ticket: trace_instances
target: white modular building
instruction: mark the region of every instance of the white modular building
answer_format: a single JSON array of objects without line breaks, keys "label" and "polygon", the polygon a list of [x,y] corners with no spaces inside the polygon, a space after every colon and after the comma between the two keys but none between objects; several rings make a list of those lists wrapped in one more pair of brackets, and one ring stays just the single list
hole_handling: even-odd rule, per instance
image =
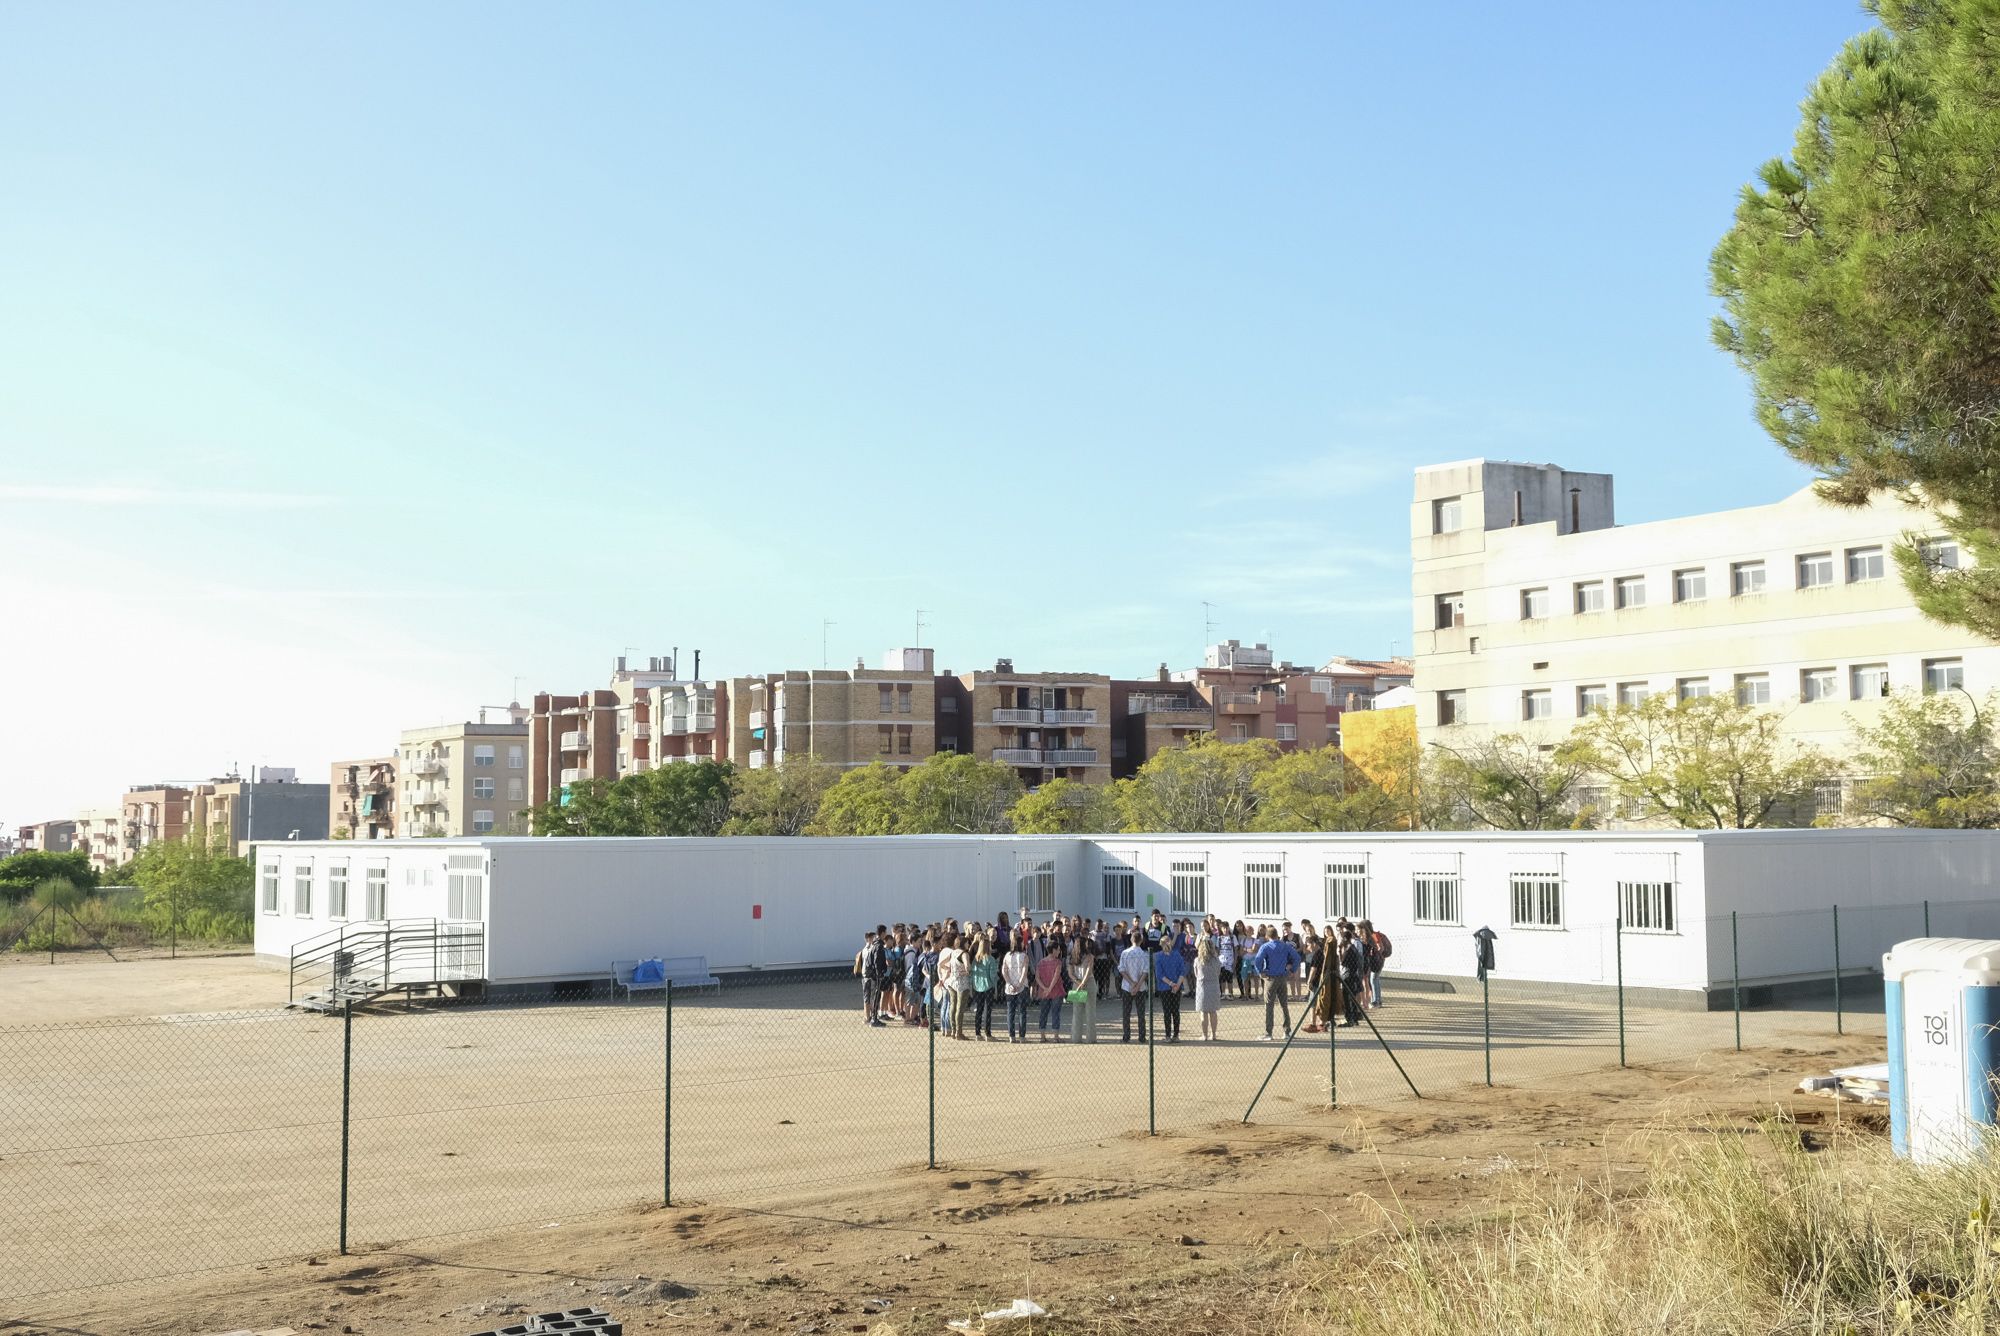
[{"label": "white modular building", "polygon": [[1793,831],[877,837],[853,838],[486,838],[265,844],[256,850],[255,951],[278,966],[342,940],[413,924],[441,924],[459,977],[499,987],[605,980],[616,959],[703,956],[717,973],[845,966],[875,923],[993,920],[1000,911],[1122,919],[1158,908],[1174,918],[1218,917],[1251,925],[1367,917],[1394,942],[1388,974],[1454,980],[1474,973],[1472,932],[1489,927],[1498,936],[1496,978],[1511,984],[1624,985],[1695,1007],[1726,998],[1733,981],[1754,989],[1830,978],[1836,956],[1844,973],[1867,974],[1893,942],[1922,935],[2000,936],[2000,899],[1993,892],[2000,833],[1858,829]]}]

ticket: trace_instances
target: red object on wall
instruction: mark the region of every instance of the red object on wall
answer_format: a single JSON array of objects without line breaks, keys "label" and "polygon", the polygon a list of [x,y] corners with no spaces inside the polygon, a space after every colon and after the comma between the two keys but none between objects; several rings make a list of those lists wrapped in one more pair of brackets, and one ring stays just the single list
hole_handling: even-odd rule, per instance
[{"label": "red object on wall", "polygon": [[762,904],[753,904],[752,909],[752,916],[753,920],[757,919],[761,919],[762,913]]}]

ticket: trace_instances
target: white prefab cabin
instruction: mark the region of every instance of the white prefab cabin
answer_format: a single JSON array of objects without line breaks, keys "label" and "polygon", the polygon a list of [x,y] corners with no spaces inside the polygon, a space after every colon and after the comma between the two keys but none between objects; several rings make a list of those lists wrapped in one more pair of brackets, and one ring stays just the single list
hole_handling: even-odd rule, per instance
[{"label": "white prefab cabin", "polygon": [[265,844],[256,848],[256,953],[276,965],[346,925],[427,920],[475,928],[483,941],[474,975],[495,986],[606,979],[612,961],[649,956],[704,956],[717,972],[846,965],[875,923],[983,920],[1020,908],[1112,919],[1161,908],[1170,916],[1264,923],[1366,916],[1396,944],[1389,973],[1454,978],[1473,973],[1472,931],[1488,926],[1498,934],[1496,979],[1557,985],[1608,985],[1621,965],[1627,987],[1705,994],[1731,985],[1730,914],[1736,911],[1742,982],[1753,987],[1830,975],[1829,909],[1840,907],[1843,968],[1860,974],[1897,940],[1923,935],[1920,906],[1937,905],[1938,932],[2000,936],[2000,833],[1880,830],[1813,831],[878,837],[858,838],[490,838]]}]

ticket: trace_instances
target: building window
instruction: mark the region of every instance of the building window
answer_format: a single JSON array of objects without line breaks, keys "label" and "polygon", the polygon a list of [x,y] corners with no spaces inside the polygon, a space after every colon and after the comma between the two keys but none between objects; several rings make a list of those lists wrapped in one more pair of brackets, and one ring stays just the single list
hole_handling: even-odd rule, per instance
[{"label": "building window", "polygon": [[493,811],[489,809],[478,809],[473,812],[472,829],[474,833],[486,833],[491,831],[495,824]]},{"label": "building window", "polygon": [[1333,686],[1332,679],[1328,677],[1314,676],[1309,679],[1309,689],[1314,692],[1320,694],[1330,700],[1333,694]]},{"label": "building window", "polygon": [[897,727],[897,754],[907,756],[912,754],[913,726],[906,725]]},{"label": "building window", "polygon": [[1017,857],[1017,897],[1020,903],[1035,912],[1052,912],[1055,908],[1055,861],[1051,858]]},{"label": "building window", "polygon": [[1370,918],[1368,866],[1365,862],[1329,862],[1324,865],[1324,914],[1329,921],[1345,917],[1355,920]]},{"label": "building window", "polygon": [[956,697],[952,695],[944,695],[938,699],[936,708],[938,713],[945,714],[956,714],[958,710],[958,702]]},{"label": "building window", "polygon": [[1577,689],[1577,712],[1579,717],[1587,716],[1596,711],[1608,708],[1610,701],[1609,691],[1604,684],[1583,685]]},{"label": "building window", "polygon": [[483,913],[484,862],[481,855],[475,853],[449,856],[447,864],[447,917],[456,920],[479,920]]},{"label": "building window", "polygon": [[899,684],[896,689],[896,708],[898,713],[908,714],[912,711],[913,689],[911,684]]},{"label": "building window", "polygon": [[887,725],[878,726],[878,752],[883,755],[893,754],[894,738],[894,727]]},{"label": "building window", "polygon": [[1922,663],[1923,691],[1928,694],[1963,689],[1963,671],[1962,660],[1957,658],[1928,659]]},{"label": "building window", "polygon": [[1244,869],[1244,891],[1246,914],[1255,917],[1275,918],[1283,916],[1283,865],[1281,861],[1246,862]]},{"label": "building window", "polygon": [[1847,579],[1849,583],[1880,581],[1884,577],[1885,569],[1884,551],[1881,545],[1848,549],[1846,553]]},{"label": "building window", "polygon": [[879,688],[878,713],[887,714],[893,712],[893,698],[894,694],[892,686],[887,684],[881,684]]},{"label": "building window", "polygon": [[1413,920],[1420,924],[1455,925],[1460,924],[1460,877],[1455,874],[1418,874],[1413,879]]},{"label": "building window", "polygon": [[1644,576],[1619,577],[1614,583],[1615,606],[1619,609],[1641,608],[1646,602],[1646,590]]},{"label": "building window", "polygon": [[1432,504],[1433,514],[1434,534],[1442,535],[1459,531],[1463,526],[1463,508],[1462,497],[1454,496],[1435,500]]},{"label": "building window", "polygon": [[1711,686],[1708,678],[1681,678],[1676,681],[1676,691],[1677,699],[1682,701],[1708,697],[1711,693]]},{"label": "building window", "polygon": [[473,797],[480,799],[492,799],[495,795],[496,787],[495,780],[489,777],[478,777],[473,780]]},{"label": "building window", "polygon": [[1293,723],[1278,723],[1275,725],[1276,731],[1276,739],[1280,741],[1297,740],[1297,725]]},{"label": "building window", "polygon": [[510,745],[507,754],[507,766],[511,769],[524,769],[524,749],[518,745]]},{"label": "building window", "polygon": [[1437,692],[1437,721],[1440,726],[1467,722],[1467,694],[1464,689]]},{"label": "building window", "polygon": [[1435,595],[1435,629],[1447,629],[1464,625],[1465,617],[1464,596],[1462,592],[1454,592]]},{"label": "building window", "polygon": [[1115,911],[1133,911],[1136,907],[1136,873],[1132,867],[1122,864],[1106,864],[1101,871],[1102,902],[1105,909]]},{"label": "building window", "polygon": [[274,914],[278,912],[279,878],[279,866],[275,861],[263,864],[260,879],[260,910],[265,913]]},{"label": "building window", "polygon": [[1672,933],[1676,931],[1676,912],[1675,883],[1667,881],[1628,882],[1617,882],[1622,929],[1626,931],[1639,932]]},{"label": "building window", "polygon": [[1801,554],[1797,559],[1797,588],[1802,590],[1829,587],[1835,583],[1834,562],[1831,552]]},{"label": "building window", "polygon": [[1618,684],[1617,691],[1618,705],[1627,708],[1635,708],[1644,703],[1652,693],[1649,685],[1644,682],[1626,682]]},{"label": "building window", "polygon": [[1240,722],[1234,722],[1230,725],[1231,730],[1230,735],[1231,740],[1245,740],[1249,737],[1247,724]]},{"label": "building window", "polygon": [[1738,705],[1768,704],[1771,700],[1769,676],[1765,673],[1748,673],[1735,675],[1735,694]]},{"label": "building window", "polygon": [[1837,674],[1831,666],[1803,669],[1800,675],[1800,701],[1807,703],[1837,699]]},{"label": "building window", "polygon": [[508,781],[507,795],[508,801],[519,802],[525,800],[525,787],[524,780],[519,777],[510,777]]},{"label": "building window", "polygon": [[1839,817],[1844,809],[1844,783],[1838,777],[1815,782],[1814,790],[1814,819]]},{"label": "building window", "polygon": [[1522,692],[1522,720],[1527,721],[1552,718],[1552,692],[1548,689],[1535,689]]},{"label": "building window", "polygon": [[1676,603],[1700,602],[1706,600],[1706,572],[1704,568],[1690,568],[1675,571],[1673,577],[1673,598]]},{"label": "building window", "polygon": [[378,921],[386,918],[386,891],[388,872],[386,867],[372,867],[365,870],[364,903],[364,914],[367,920]]},{"label": "building window", "polygon": [[1547,618],[1550,614],[1550,606],[1549,591],[1547,587],[1527,588],[1521,591],[1521,620],[1537,620]]},{"label": "building window", "polygon": [[1174,914],[1207,913],[1206,898],[1207,864],[1206,855],[1178,855],[1170,863],[1170,909]]},{"label": "building window", "polygon": [[1959,569],[1961,564],[1959,544],[1954,540],[1947,538],[1935,538],[1921,541],[1918,545],[1919,556],[1928,571],[1935,573]]},{"label": "building window", "polygon": [[1850,671],[1851,693],[1853,699],[1858,700],[1888,696],[1891,692],[1887,664],[1855,664]]},{"label": "building window", "polygon": [[1562,880],[1559,873],[1551,871],[1517,872],[1510,877],[1511,926],[1518,928],[1543,929],[1559,929],[1563,927],[1563,909]]},{"label": "building window", "polygon": [[1574,586],[1574,611],[1580,614],[1602,612],[1605,607],[1605,589],[1602,581],[1577,582]]},{"label": "building window", "polygon": [[1761,561],[1748,561],[1731,564],[1731,595],[1739,597],[1762,594],[1766,588],[1767,575],[1765,563]]},{"label": "building window", "polygon": [[475,767],[492,767],[495,763],[495,748],[491,745],[475,745],[472,754],[472,762]]},{"label": "building window", "polygon": [[328,914],[330,918],[343,919],[347,917],[348,871],[346,864],[330,865],[328,873],[329,881]]},{"label": "building window", "polygon": [[310,917],[312,913],[312,864],[308,861],[294,867],[294,900],[293,913],[299,917]]}]

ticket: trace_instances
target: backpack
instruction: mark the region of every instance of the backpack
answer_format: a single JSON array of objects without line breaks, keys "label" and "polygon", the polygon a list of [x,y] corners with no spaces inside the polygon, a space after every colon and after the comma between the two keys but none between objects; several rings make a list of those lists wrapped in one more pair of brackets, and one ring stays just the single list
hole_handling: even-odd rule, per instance
[{"label": "backpack", "polygon": [[1389,938],[1379,930],[1374,933],[1374,942],[1377,958],[1385,962],[1391,955],[1393,948]]}]

